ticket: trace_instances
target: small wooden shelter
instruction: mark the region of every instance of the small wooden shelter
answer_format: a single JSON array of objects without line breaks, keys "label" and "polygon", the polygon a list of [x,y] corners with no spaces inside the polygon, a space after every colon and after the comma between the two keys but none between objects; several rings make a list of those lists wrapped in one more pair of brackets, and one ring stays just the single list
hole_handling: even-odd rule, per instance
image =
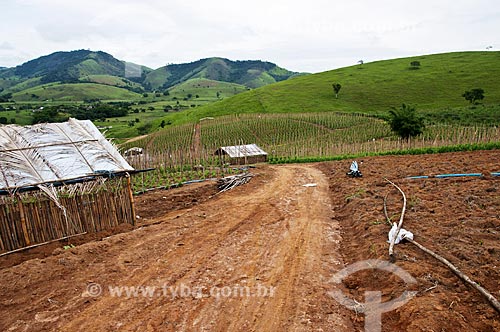
[{"label": "small wooden shelter", "polygon": [[0,252],[10,251],[75,235],[100,231],[124,223],[134,224],[135,216],[129,174],[135,172],[118,151],[99,131],[91,121],[71,119],[67,122],[43,124],[22,127],[14,125],[0,126]]},{"label": "small wooden shelter", "polygon": [[245,145],[230,146],[222,147],[216,150],[215,155],[220,156],[223,160],[228,162],[234,165],[242,165],[258,163],[267,161],[267,153],[255,144],[249,144]]}]

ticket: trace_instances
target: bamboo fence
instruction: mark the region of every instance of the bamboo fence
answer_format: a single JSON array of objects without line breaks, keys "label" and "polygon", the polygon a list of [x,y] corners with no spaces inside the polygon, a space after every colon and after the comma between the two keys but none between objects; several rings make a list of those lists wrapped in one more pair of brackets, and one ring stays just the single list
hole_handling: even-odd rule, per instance
[{"label": "bamboo fence", "polygon": [[36,191],[0,196],[0,251],[5,252],[82,233],[92,233],[112,228],[123,223],[134,224],[133,202],[130,193],[129,179],[124,178],[118,178],[110,180],[103,180],[64,186],[56,188],[57,198],[57,203],[42,191]]}]

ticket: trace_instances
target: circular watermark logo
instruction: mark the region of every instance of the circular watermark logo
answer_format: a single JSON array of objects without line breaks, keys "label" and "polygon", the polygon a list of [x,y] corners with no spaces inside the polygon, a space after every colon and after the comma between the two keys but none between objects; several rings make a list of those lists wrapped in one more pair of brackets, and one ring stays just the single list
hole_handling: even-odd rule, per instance
[{"label": "circular watermark logo", "polygon": [[101,295],[102,293],[102,288],[100,284],[94,283],[89,283],[87,286],[86,291],[87,289],[87,294],[92,297],[97,297]]},{"label": "circular watermark logo", "polygon": [[[332,297],[343,306],[358,313],[365,313],[365,332],[381,332],[381,321],[382,313],[391,311],[405,304],[418,293],[415,291],[409,291],[405,290],[402,295],[397,298],[387,302],[382,302],[382,291],[365,291],[365,303],[360,303],[355,300],[348,297],[339,290],[327,292]],[[387,261],[373,259],[357,262],[348,266],[335,274],[329,281],[336,284],[342,283],[343,279],[359,271],[377,269],[385,271],[396,275],[404,281],[408,286],[417,282],[408,272],[394,264]]]}]

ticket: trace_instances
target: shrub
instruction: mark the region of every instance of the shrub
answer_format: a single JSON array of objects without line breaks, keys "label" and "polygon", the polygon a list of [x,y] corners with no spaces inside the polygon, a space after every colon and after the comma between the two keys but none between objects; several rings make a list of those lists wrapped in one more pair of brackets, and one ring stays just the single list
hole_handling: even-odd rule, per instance
[{"label": "shrub", "polygon": [[416,136],[420,135],[422,133],[425,126],[423,117],[419,116],[416,112],[415,107],[408,106],[403,103],[401,109],[394,109],[389,112],[389,118],[388,122],[393,132],[405,139]]}]

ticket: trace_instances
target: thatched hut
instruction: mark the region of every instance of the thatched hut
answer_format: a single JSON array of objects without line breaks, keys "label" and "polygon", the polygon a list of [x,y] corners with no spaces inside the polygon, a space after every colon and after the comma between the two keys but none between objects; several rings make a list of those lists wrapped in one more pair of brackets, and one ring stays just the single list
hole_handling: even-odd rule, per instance
[{"label": "thatched hut", "polygon": [[122,223],[134,223],[134,208],[129,176],[134,170],[111,143],[107,141],[91,121],[70,119],[69,122],[32,125],[23,127],[14,125],[0,126],[0,253],[79,234],[94,232],[113,227]]}]

